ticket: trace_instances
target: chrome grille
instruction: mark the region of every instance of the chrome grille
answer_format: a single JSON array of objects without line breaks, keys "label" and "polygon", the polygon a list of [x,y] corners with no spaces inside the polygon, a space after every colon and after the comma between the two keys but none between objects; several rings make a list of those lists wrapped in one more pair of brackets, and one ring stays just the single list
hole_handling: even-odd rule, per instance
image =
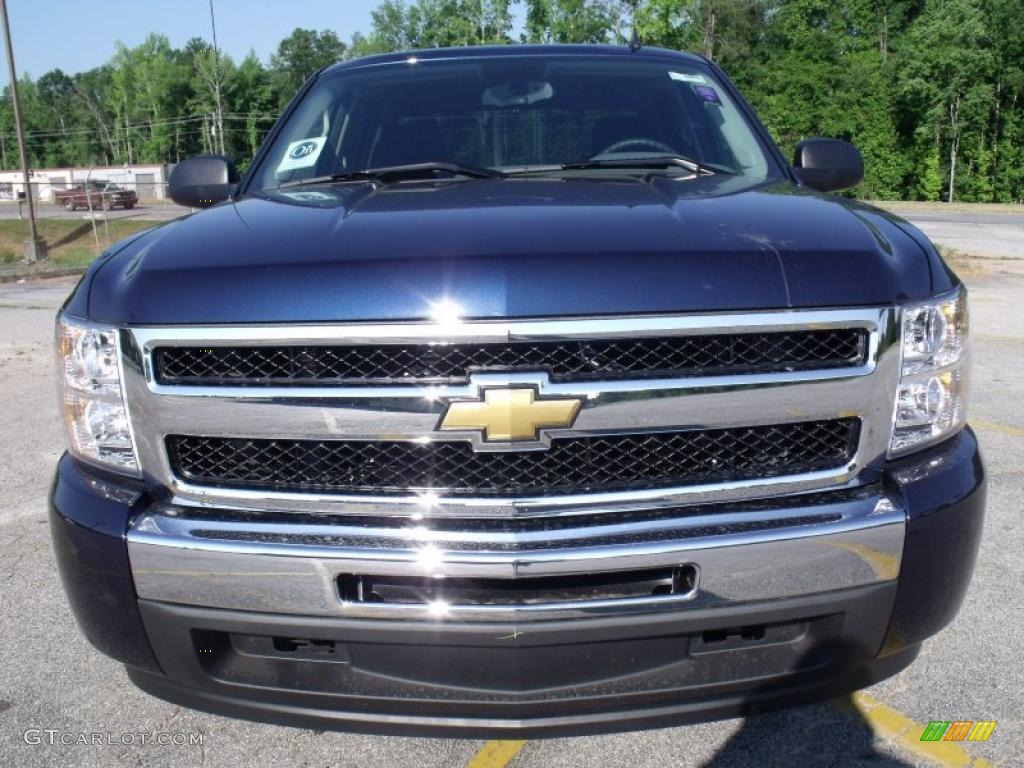
[{"label": "chrome grille", "polygon": [[477,453],[465,442],[353,441],[213,438],[201,436],[170,436],[166,442],[174,471],[188,482],[210,486],[302,491],[328,491],[383,494],[438,490],[450,495],[562,494],[691,485],[715,481],[778,476],[838,467],[848,462],[856,449],[860,421],[851,418],[739,428],[562,438],[553,441],[550,450],[521,452]]},{"label": "chrome grille", "polygon": [[[497,321],[152,327],[126,328],[122,335],[123,381],[141,464],[177,504],[275,513],[448,520],[542,519],[736,501],[855,487],[878,480],[878,460],[887,450],[900,365],[898,310],[884,307]],[[452,401],[480,401],[487,389],[534,388],[538,398],[576,398],[583,403],[571,428],[545,428],[541,447],[486,441],[479,430],[437,431]],[[412,367],[359,369],[361,376],[386,375],[387,379],[338,379],[340,359],[323,368],[299,369],[275,356],[283,350],[326,350],[370,358],[381,352],[431,350]],[[169,373],[169,350],[202,350],[215,367]],[[232,349],[251,361],[274,360],[275,369],[217,368]],[[471,349],[527,356],[498,357],[497,369],[486,369],[492,358],[465,357]],[[796,339],[825,341],[816,351],[797,346]],[[749,368],[768,361],[768,369]]]},{"label": "chrome grille", "polygon": [[721,333],[671,337],[543,342],[331,345],[305,346],[194,346],[164,347],[154,350],[155,380],[169,385],[329,385],[341,383],[452,383],[466,380],[473,372],[527,370],[548,372],[553,381],[729,374],[850,367],[864,363],[867,333],[860,327],[764,333]]}]

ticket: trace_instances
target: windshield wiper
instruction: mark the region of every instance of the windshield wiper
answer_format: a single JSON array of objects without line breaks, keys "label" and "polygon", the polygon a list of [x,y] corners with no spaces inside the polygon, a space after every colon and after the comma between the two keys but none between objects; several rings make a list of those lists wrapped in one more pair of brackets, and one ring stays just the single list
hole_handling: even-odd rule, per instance
[{"label": "windshield wiper", "polygon": [[708,175],[722,173],[735,175],[734,171],[724,166],[697,161],[680,155],[663,155],[659,156],[613,158],[595,159],[561,165],[562,170],[581,170],[610,168],[643,169],[664,169],[676,167],[683,168],[693,173]]},{"label": "windshield wiper", "polygon": [[510,175],[521,175],[550,173],[565,170],[588,170],[613,169],[636,170],[659,170],[675,168],[682,168],[692,173],[700,175],[726,174],[735,175],[735,171],[725,166],[697,161],[683,156],[673,155],[659,155],[655,156],[631,157],[620,157],[596,159],[510,171]]},{"label": "windshield wiper", "polygon": [[289,181],[280,184],[278,188],[285,188],[299,186],[351,181],[377,181],[386,183],[425,178],[432,178],[441,172],[457,176],[482,179],[487,178],[501,178],[507,175],[498,170],[450,162],[425,162],[421,163],[389,166],[338,173]]}]

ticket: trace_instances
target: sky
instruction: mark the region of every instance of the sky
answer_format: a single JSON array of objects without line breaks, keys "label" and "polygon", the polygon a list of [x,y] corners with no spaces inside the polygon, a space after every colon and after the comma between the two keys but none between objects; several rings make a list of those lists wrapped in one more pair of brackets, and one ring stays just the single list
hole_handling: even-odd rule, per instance
[{"label": "sky", "polygon": [[[210,38],[209,0],[7,0],[16,66],[19,75],[29,74],[35,78],[57,67],[70,74],[102,65],[113,55],[117,40],[131,46],[139,45],[151,31],[167,35],[173,47],[181,47],[192,37]],[[238,62],[252,49],[266,62],[278,42],[296,27],[334,30],[346,43],[356,31],[368,32],[371,25],[371,12],[381,0],[214,0],[219,47]],[[0,67],[0,89],[9,82],[6,60]]]}]

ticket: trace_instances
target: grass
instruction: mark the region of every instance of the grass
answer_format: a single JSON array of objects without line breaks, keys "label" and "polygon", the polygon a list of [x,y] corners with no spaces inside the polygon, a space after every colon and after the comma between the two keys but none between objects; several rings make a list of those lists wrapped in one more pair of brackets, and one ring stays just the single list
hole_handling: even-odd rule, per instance
[{"label": "grass", "polygon": [[[39,236],[45,240],[49,248],[49,257],[53,265],[59,267],[73,267],[86,266],[92,262],[99,253],[115,242],[140,230],[153,226],[155,222],[135,219],[114,219],[106,222],[96,221],[96,238],[93,233],[93,222],[78,220],[42,219],[37,222]],[[0,263],[11,264],[18,262],[22,258],[24,241],[29,237],[29,221],[9,220],[0,220]]]}]

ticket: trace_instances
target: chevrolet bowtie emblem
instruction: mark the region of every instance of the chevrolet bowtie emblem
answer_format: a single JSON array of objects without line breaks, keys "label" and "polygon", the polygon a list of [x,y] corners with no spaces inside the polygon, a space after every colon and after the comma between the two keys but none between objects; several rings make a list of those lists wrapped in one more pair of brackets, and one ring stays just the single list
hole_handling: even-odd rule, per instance
[{"label": "chevrolet bowtie emblem", "polygon": [[485,442],[537,441],[542,428],[569,428],[574,423],[583,402],[577,398],[539,398],[535,389],[526,387],[490,388],[483,391],[483,400],[467,401],[459,400],[451,402],[441,421],[439,430],[483,430]]}]

